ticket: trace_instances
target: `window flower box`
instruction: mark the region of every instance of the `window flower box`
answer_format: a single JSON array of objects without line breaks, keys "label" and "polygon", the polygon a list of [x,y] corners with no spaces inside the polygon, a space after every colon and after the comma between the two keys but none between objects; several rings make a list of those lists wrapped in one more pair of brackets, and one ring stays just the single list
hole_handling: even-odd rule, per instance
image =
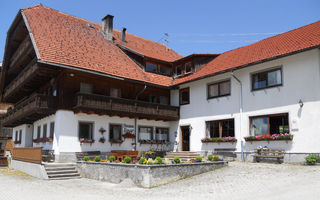
[{"label": "window flower box", "polygon": [[128,132],[122,136],[124,137],[122,138],[133,138],[131,139],[135,138],[135,135],[133,133]]},{"label": "window flower box", "polygon": [[250,141],[248,142],[257,141],[285,141],[289,141],[293,140],[293,135],[288,133],[282,133],[278,134],[271,134],[273,135],[267,134],[256,136],[250,136],[244,137],[245,141]]},{"label": "window flower box", "polygon": [[85,143],[90,144],[94,143],[94,140],[93,139],[81,138],[80,139],[80,143],[83,144]]},{"label": "window flower box", "polygon": [[124,142],[121,140],[110,140],[109,142],[112,144],[110,145],[115,144],[120,144],[120,145]]},{"label": "window flower box", "polygon": [[159,141],[151,140],[140,140],[139,143],[142,144],[159,144],[157,145],[161,144],[165,145],[170,144],[170,142],[163,140],[157,140]]},{"label": "window flower box", "polygon": [[233,143],[237,142],[237,139],[234,137],[220,137],[222,138],[218,137],[211,138],[205,137],[207,138],[204,138],[200,141],[203,143],[224,143],[229,142]]},{"label": "window flower box", "polygon": [[21,144],[21,141],[14,141],[14,144]]},{"label": "window flower box", "polygon": [[44,139],[42,138],[36,138],[38,139],[33,139],[34,144],[35,143],[39,143],[44,142]]},{"label": "window flower box", "polygon": [[45,143],[46,142],[51,142],[49,143],[53,142],[53,138],[47,137],[43,139]]}]

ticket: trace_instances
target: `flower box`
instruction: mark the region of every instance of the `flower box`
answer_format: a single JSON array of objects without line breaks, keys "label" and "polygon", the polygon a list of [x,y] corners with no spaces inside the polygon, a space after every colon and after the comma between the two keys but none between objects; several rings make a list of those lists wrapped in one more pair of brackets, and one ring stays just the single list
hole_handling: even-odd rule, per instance
[{"label": "flower box", "polygon": [[125,133],[127,134],[122,135],[124,139],[125,138],[133,138],[131,139],[135,138],[135,135],[129,132]]},{"label": "flower box", "polygon": [[21,144],[21,141],[14,141],[14,144]]},{"label": "flower box", "polygon": [[36,138],[38,139],[33,139],[33,142],[36,143],[40,143],[46,141],[42,138]]},{"label": "flower box", "polygon": [[53,142],[53,138],[47,137],[43,139],[45,143],[46,142]]},{"label": "flower box", "polygon": [[90,144],[94,143],[94,140],[92,139],[80,138],[80,142],[81,144],[86,143]]},{"label": "flower box", "polygon": [[271,134],[273,135],[267,134],[256,136],[250,136],[244,137],[245,141],[250,141],[248,142],[255,141],[281,141],[281,140],[285,141],[289,141],[293,140],[293,135],[288,133],[283,133],[279,134]]},{"label": "flower box", "polygon": [[139,143],[142,144],[159,144],[157,145],[161,144],[166,145],[171,143],[167,141],[159,141],[145,140],[140,140]]},{"label": "flower box", "polygon": [[112,144],[122,144],[124,142],[121,140],[110,140],[109,142]]},{"label": "flower box", "polygon": [[218,138],[220,137],[215,137],[213,138],[204,138],[200,141],[203,143],[221,143],[219,142],[223,143],[232,142],[232,143],[237,142],[237,139],[234,137],[224,137]]}]

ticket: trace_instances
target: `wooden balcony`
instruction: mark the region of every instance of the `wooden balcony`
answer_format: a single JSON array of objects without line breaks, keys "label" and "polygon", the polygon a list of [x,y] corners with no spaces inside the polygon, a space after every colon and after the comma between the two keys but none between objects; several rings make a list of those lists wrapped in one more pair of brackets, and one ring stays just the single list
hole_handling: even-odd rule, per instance
[{"label": "wooden balcony", "polygon": [[179,119],[179,107],[172,106],[168,105],[157,104],[146,102],[127,99],[116,98],[112,97],[99,95],[89,94],[77,94],[74,109],[75,112],[82,112],[92,114],[96,114],[125,117],[134,118],[154,120],[175,121]]},{"label": "wooden balcony", "polygon": [[6,127],[12,127],[17,126],[23,124],[27,124],[32,123],[37,120],[55,113],[55,112],[57,108],[57,101],[56,97],[43,95],[39,94],[36,94],[31,97],[17,104],[13,109],[9,109],[7,113],[1,118],[2,125]]},{"label": "wooden balcony", "polygon": [[5,89],[3,97],[5,102],[10,102],[14,103],[15,102],[19,99],[23,97],[28,95],[36,89],[42,84],[46,82],[56,75],[57,71],[53,69],[40,66],[37,64],[36,59],[34,59],[15,77]]}]

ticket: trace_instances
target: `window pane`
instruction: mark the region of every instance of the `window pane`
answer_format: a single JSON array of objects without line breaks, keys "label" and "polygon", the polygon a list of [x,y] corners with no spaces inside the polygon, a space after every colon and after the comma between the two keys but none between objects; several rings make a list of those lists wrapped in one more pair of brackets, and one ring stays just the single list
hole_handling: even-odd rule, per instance
[{"label": "window pane", "polygon": [[269,134],[268,133],[268,117],[260,117],[258,118],[252,118],[252,127],[251,134],[256,136],[257,135]]},{"label": "window pane", "polygon": [[224,120],[226,121],[221,121],[222,131],[222,137],[234,137],[234,120]]},{"label": "window pane", "polygon": [[176,69],[176,75],[178,76],[182,74],[182,66],[178,66]]},{"label": "window pane", "polygon": [[168,105],[169,101],[168,103],[168,97],[164,96],[160,96],[159,100],[160,98],[160,104]]},{"label": "window pane", "polygon": [[120,141],[121,139],[121,126],[119,125],[110,125],[110,140],[113,141]]},{"label": "window pane", "polygon": [[51,122],[50,125],[50,138],[53,138],[54,132],[54,122]]},{"label": "window pane", "polygon": [[269,118],[270,124],[270,134],[286,133],[290,133],[289,132],[288,115],[285,115],[281,116],[272,116]]},{"label": "window pane", "polygon": [[37,129],[37,138],[40,138],[41,137],[40,133],[41,135],[41,126],[38,126]]},{"label": "window pane", "polygon": [[269,72],[268,75],[268,86],[278,85],[281,84],[281,70],[277,70],[275,71]]},{"label": "window pane", "polygon": [[146,63],[146,71],[149,72],[157,72],[157,65],[150,63]]},{"label": "window pane", "polygon": [[86,123],[79,123],[79,138],[92,139],[92,124]]},{"label": "window pane", "polygon": [[180,103],[185,104],[189,102],[189,92],[187,91],[182,91],[181,94],[181,98],[182,102]]},{"label": "window pane", "polygon": [[253,89],[265,88],[267,86],[266,83],[267,85],[266,79],[267,81],[267,77],[266,73],[259,73],[261,74],[257,74],[253,75]]},{"label": "window pane", "polygon": [[47,124],[44,124],[43,127],[43,138],[46,138],[47,134]]},{"label": "window pane", "polygon": [[80,83],[80,93],[91,94],[93,93],[93,88],[92,90],[93,86],[90,84],[84,83]]},{"label": "window pane", "polygon": [[186,63],[185,66],[185,72],[188,73],[192,72],[192,65],[189,61],[189,63]]},{"label": "window pane", "polygon": [[208,122],[207,124],[209,127],[209,134],[211,138],[215,137],[219,137],[219,122],[217,121],[211,121],[213,122]]},{"label": "window pane", "polygon": [[220,84],[220,95],[226,95],[230,94],[230,81],[225,82],[221,83]]},{"label": "window pane", "polygon": [[148,127],[139,127],[139,136],[140,140],[151,140],[152,138],[151,136],[152,132],[152,128]]},{"label": "window pane", "polygon": [[157,141],[162,140],[162,141],[166,141],[170,140],[168,138],[169,129],[165,128],[157,128],[156,133],[156,139]]},{"label": "window pane", "polygon": [[209,97],[214,97],[219,96],[219,89],[218,84],[213,84],[215,85],[209,85]]},{"label": "window pane", "polygon": [[160,73],[161,73],[165,75],[170,75],[170,73],[171,75],[170,68],[164,67],[160,67]]}]

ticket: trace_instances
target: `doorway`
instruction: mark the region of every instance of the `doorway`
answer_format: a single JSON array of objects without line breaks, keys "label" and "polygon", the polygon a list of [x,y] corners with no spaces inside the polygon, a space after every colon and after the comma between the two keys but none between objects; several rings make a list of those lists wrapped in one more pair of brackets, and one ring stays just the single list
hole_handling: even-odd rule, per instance
[{"label": "doorway", "polygon": [[181,132],[182,148],[181,146],[182,151],[190,151],[190,126],[183,126],[179,127],[181,128]]}]

